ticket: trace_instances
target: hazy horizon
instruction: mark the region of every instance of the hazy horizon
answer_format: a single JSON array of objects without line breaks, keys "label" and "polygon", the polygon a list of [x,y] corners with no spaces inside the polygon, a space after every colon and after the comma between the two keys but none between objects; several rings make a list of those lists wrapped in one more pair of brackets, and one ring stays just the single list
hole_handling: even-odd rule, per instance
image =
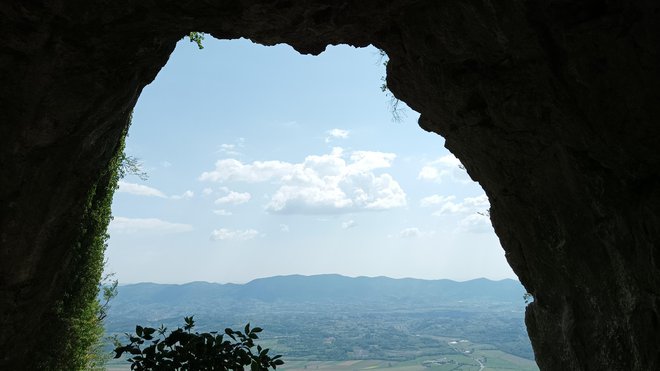
[{"label": "hazy horizon", "polygon": [[178,283],[172,282],[156,282],[148,281],[126,282],[119,282],[119,286],[123,286],[139,284],[151,284],[174,285],[185,285],[195,283],[200,283],[219,284],[223,285],[228,284],[232,284],[241,285],[249,283],[256,280],[280,277],[284,277],[299,276],[303,277],[326,276],[337,276],[349,278],[386,278],[396,280],[404,280],[408,279],[426,281],[442,281],[446,280],[460,283],[484,279],[490,281],[497,282],[507,280],[512,280],[518,282],[520,282],[518,278],[512,278],[492,279],[485,277],[479,277],[462,280],[456,280],[448,278],[434,278],[430,279],[410,277],[394,277],[379,275],[381,276],[367,276],[365,275],[351,276],[334,273],[322,273],[307,275],[293,273],[295,274],[287,274],[271,276],[266,276],[254,278],[247,281],[235,282],[228,281],[228,282],[209,281],[199,280]]}]

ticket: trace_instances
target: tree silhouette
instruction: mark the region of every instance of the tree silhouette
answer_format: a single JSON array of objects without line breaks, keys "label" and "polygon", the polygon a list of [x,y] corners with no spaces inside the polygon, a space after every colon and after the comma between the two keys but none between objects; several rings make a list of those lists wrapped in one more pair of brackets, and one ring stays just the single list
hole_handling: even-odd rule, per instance
[{"label": "tree silhouette", "polygon": [[[258,327],[250,328],[249,322],[245,327],[243,332],[226,328],[223,335],[216,332],[204,333],[192,332],[194,321],[192,316],[184,318],[185,324],[183,329],[179,328],[165,336],[167,329],[161,325],[158,329],[148,327],[136,326],[135,335],[126,334],[130,342],[124,346],[117,340],[115,351],[115,358],[119,358],[125,353],[131,354],[127,361],[131,363],[131,370],[143,371],[152,370],[166,371],[203,370],[231,370],[244,371],[247,366],[253,371],[263,371],[284,364],[279,354],[270,358],[268,348],[264,349],[260,346],[254,343],[262,329]],[[253,351],[256,345],[256,352]]]}]

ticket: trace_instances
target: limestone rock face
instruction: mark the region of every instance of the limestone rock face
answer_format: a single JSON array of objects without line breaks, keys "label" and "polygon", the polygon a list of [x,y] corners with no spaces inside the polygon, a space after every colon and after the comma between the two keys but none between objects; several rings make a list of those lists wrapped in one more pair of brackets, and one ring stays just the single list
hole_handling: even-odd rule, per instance
[{"label": "limestone rock face", "polygon": [[224,39],[246,37],[263,44],[288,43],[301,53],[320,54],[328,44],[344,43],[356,46],[373,44],[389,53],[388,84],[393,93],[421,114],[420,127],[446,137],[446,146],[462,161],[471,177],[482,185],[491,201],[491,218],[508,260],[535,301],[527,309],[526,321],[539,366],[544,370],[660,370],[660,60],[660,3],[656,1],[480,0],[340,0],[231,0],[223,1],[142,0],[0,1],[0,234],[0,369],[18,369],[29,363],[31,348],[72,274],[71,254],[87,195],[109,161],[141,90],[154,79],[181,37],[191,31],[203,31]]}]

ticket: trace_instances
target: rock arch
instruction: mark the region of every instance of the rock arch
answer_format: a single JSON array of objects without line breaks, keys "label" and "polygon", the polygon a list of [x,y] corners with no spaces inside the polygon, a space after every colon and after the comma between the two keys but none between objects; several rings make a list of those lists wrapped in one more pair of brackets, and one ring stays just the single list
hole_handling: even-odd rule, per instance
[{"label": "rock arch", "polygon": [[108,2],[91,0],[59,2],[1,2],[0,79],[0,346],[3,356],[0,366],[25,365],[48,308],[57,300],[70,272],[71,250],[88,192],[116,149],[129,114],[144,86],[153,80],[180,38],[190,31],[205,31],[220,39],[246,37],[263,44],[288,43],[301,53],[321,53],[328,44],[375,45],[389,53],[388,84],[394,94],[422,114],[419,126],[446,137],[446,146],[460,158],[470,175],[482,185],[491,200],[491,217],[509,262],[535,300],[527,309],[526,321],[538,362],[542,370],[660,370],[660,150],[660,5],[653,1],[588,1],[386,0],[301,1],[281,0],[178,1],[122,0]]}]

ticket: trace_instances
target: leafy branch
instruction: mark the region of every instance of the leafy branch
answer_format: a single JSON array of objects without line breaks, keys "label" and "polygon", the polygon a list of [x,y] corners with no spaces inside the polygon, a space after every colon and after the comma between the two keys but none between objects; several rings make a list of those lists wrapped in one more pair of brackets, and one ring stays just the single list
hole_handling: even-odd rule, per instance
[{"label": "leafy branch", "polygon": [[166,335],[167,329],[161,325],[158,329],[148,327],[136,326],[135,335],[126,334],[130,342],[124,346],[117,340],[115,351],[115,358],[119,358],[125,353],[130,354],[131,370],[143,371],[150,370],[231,370],[244,371],[247,365],[251,371],[262,371],[270,368],[274,369],[285,363],[280,359],[282,355],[268,356],[269,349],[256,345],[254,341],[258,339],[258,333],[263,330],[258,327],[250,328],[249,322],[245,327],[243,332],[226,328],[223,335],[216,332],[204,333],[191,332],[195,325],[192,316],[184,318],[184,327],[175,330]]},{"label": "leafy branch", "polygon": [[118,292],[118,279],[113,279],[115,274],[113,273],[109,273],[104,275],[99,284],[99,290],[101,293],[102,299],[99,300],[99,306],[97,312],[97,318],[100,323],[107,317],[108,312],[110,308],[110,301],[117,296]]}]

